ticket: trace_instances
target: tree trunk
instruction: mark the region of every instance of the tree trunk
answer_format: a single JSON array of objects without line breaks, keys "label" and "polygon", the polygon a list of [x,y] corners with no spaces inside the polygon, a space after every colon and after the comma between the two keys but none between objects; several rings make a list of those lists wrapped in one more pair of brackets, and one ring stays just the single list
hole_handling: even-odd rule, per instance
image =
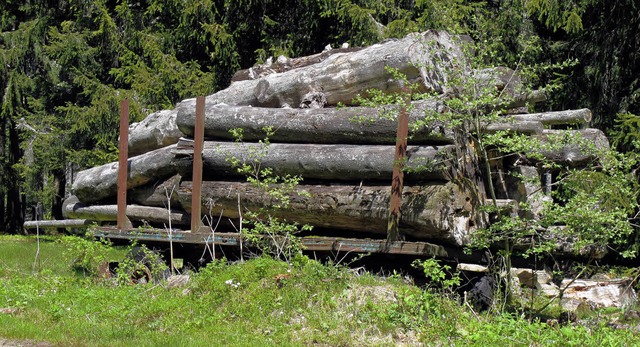
[{"label": "tree trunk", "polygon": [[129,155],[133,156],[141,154],[176,143],[183,134],[178,128],[176,124],[176,119],[177,111],[173,110],[164,110],[153,113],[140,122],[129,125]]},{"label": "tree trunk", "polygon": [[8,125],[9,139],[8,143],[9,151],[7,161],[6,177],[7,195],[7,212],[4,223],[5,227],[5,231],[12,233],[22,232],[26,209],[23,203],[24,197],[20,190],[19,184],[20,181],[19,176],[14,166],[19,163],[21,156],[21,151],[19,145],[19,135],[15,126],[14,122],[10,120]]},{"label": "tree trunk", "polygon": [[511,133],[525,134],[530,135],[542,134],[544,127],[542,122],[536,121],[514,121],[516,122],[494,123],[489,123],[484,126],[484,130],[488,133],[494,133],[499,131],[503,131]]},{"label": "tree trunk", "polygon": [[62,209],[63,201],[65,197],[66,178],[64,170],[55,170],[51,173],[53,174],[55,193],[53,197],[52,206],[52,217],[59,220],[64,218],[63,216]]},{"label": "tree trunk", "polygon": [[607,137],[601,130],[590,128],[579,130],[544,130],[543,134],[536,136],[543,142],[550,144],[552,149],[541,152],[547,161],[548,160],[573,167],[584,166],[589,162],[600,158],[598,151],[606,150],[610,149]]},{"label": "tree trunk", "polygon": [[[172,145],[137,156],[133,157],[128,160],[128,180],[127,185],[128,189],[140,186],[175,175],[177,173],[171,164],[173,157],[173,151],[177,146]],[[72,188],[73,192],[81,201],[86,203],[99,201],[103,199],[116,196],[117,190],[117,183],[118,163],[114,162],[78,172],[77,176]]]},{"label": "tree trunk", "polygon": [[[274,176],[299,175],[306,179],[316,179],[337,181],[386,180],[391,181],[394,163],[395,146],[374,145],[369,146],[347,145],[285,144],[273,143],[267,146],[255,143],[238,143],[206,141],[203,152],[204,178],[214,180],[223,177],[238,177],[237,169],[232,166],[230,159],[235,158],[256,168],[272,168]],[[437,146],[411,146],[407,148],[407,161],[405,165],[407,169],[419,171],[407,175],[407,181],[443,179],[451,179],[455,145]],[[189,177],[192,169],[193,141],[181,139],[177,147],[174,165],[182,176]]]},{"label": "tree trunk", "polygon": [[[189,225],[191,217],[187,214],[176,210],[169,211],[165,208],[133,205],[127,205],[126,216],[132,221],[146,222],[163,225],[164,224],[168,225],[169,217],[171,217],[172,225]],[[66,200],[63,209],[66,218],[91,220],[99,222],[106,221],[113,222],[117,220],[117,205],[96,205],[88,206],[80,202],[73,196]]]},{"label": "tree trunk", "polygon": [[[295,193],[291,198],[290,209],[269,209],[270,215],[301,224],[308,224],[321,228],[329,228],[334,231],[341,230],[368,233],[381,236],[386,234],[391,186],[325,185],[299,185],[296,190],[310,192],[310,198]],[[466,245],[470,233],[475,227],[476,207],[478,203],[476,192],[466,187],[450,183],[421,186],[405,186],[403,191],[402,216],[400,224],[401,235],[423,240],[437,240],[458,245]],[[245,210],[257,211],[262,208],[270,208],[274,202],[267,192],[256,188],[249,183],[204,181],[203,186],[203,195],[202,211],[210,211],[214,218],[222,213],[227,218],[238,218],[238,195],[240,198],[240,209]],[[182,206],[190,212],[192,183],[186,181],[181,183],[178,195]]]},{"label": "tree trunk", "polygon": [[[226,89],[207,97],[206,104],[210,106],[220,103],[232,105],[247,105],[279,108],[286,105],[298,107],[306,94],[310,92],[322,92],[326,98],[328,105],[335,105],[339,103],[350,104],[354,98],[370,89],[377,89],[388,92],[400,90],[399,82],[391,79],[391,75],[385,71],[386,67],[394,68],[405,75],[410,82],[419,81],[428,90],[440,93],[444,91],[446,83],[446,70],[452,67],[455,60],[461,61],[465,57],[459,44],[461,39],[444,32],[428,31],[421,34],[411,34],[404,38],[373,45],[353,53],[333,55],[321,62],[281,73],[269,75],[256,80],[237,81]],[[178,104],[177,109],[195,110],[195,99],[189,99]]]},{"label": "tree trunk", "polygon": [[24,223],[24,229],[34,229],[38,228],[43,229],[56,229],[65,231],[67,227],[68,228],[84,228],[92,224],[93,222],[92,220],[80,219],[64,219],[60,220],[48,220],[28,221]]},{"label": "tree trunk", "polygon": [[309,56],[294,58],[284,58],[282,61],[280,57],[275,63],[259,65],[251,68],[237,71],[233,76],[231,82],[234,82],[246,80],[253,80],[261,78],[274,73],[282,73],[294,69],[308,66],[319,63],[336,54],[341,54],[357,52],[365,48],[361,47],[355,47],[351,48],[341,48],[333,49]]},{"label": "tree trunk", "polygon": [[585,108],[586,109],[570,110],[529,114],[512,115],[513,119],[517,121],[538,121],[545,125],[564,125],[575,124],[584,125],[589,123],[592,118],[592,114],[590,110]]},{"label": "tree trunk", "polygon": [[[397,121],[380,117],[385,114],[397,114],[397,107],[386,107],[382,109],[359,107],[308,109],[290,109],[241,106],[231,106],[220,104],[205,108],[205,137],[215,139],[234,140],[228,129],[242,128],[244,141],[257,141],[265,138],[264,127],[272,127],[276,133],[269,138],[273,142],[333,144],[395,144]],[[411,144],[434,144],[453,143],[452,130],[443,123],[435,123],[429,128],[422,128],[411,133]],[[424,111],[445,112],[445,107],[442,102],[435,100],[414,102],[410,117],[411,122],[424,118]],[[178,127],[185,135],[193,137],[195,120],[195,113],[181,109],[178,113],[176,121]]]},{"label": "tree trunk", "polygon": [[179,175],[174,175],[165,181],[159,182],[153,182],[146,185],[134,188],[128,191],[127,196],[130,201],[136,204],[147,206],[160,207],[166,208],[168,206],[168,200],[170,199],[172,208],[180,209],[180,203],[177,197],[177,191],[182,177]]}]

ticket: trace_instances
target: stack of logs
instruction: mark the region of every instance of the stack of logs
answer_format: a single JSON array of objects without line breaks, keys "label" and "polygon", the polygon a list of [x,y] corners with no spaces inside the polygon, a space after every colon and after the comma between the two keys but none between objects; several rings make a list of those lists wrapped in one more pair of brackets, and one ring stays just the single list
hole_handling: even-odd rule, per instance
[{"label": "stack of logs", "polygon": [[[214,219],[235,220],[242,212],[270,205],[270,198],[238,175],[228,158],[244,158],[255,150],[264,154],[260,161],[262,167],[270,167],[276,175],[299,175],[304,179],[297,189],[307,191],[309,195],[292,194],[290,208],[272,212],[290,222],[314,225],[314,233],[334,236],[384,238],[387,230],[397,123],[380,116],[380,109],[350,106],[354,97],[372,88],[392,93],[401,87],[385,70],[386,65],[398,69],[411,81],[418,81],[425,91],[447,93],[446,68],[463,58],[460,43],[467,39],[440,32],[429,31],[365,48],[344,50],[295,59],[280,59],[276,70],[262,67],[238,73],[230,87],[206,98],[203,162],[202,214]],[[409,141],[406,166],[411,169],[427,166],[425,170],[412,170],[406,175],[402,198],[400,231],[405,238],[458,246],[465,245],[474,229],[483,225],[486,219],[478,208],[486,201],[483,176],[470,134],[456,132],[447,124],[433,123],[430,127],[413,131]],[[174,228],[190,228],[195,100],[184,100],[173,110],[157,112],[130,127],[129,162],[127,217],[136,225],[167,226],[170,219]],[[79,172],[73,185],[73,196],[66,200],[64,208],[67,217],[109,222],[116,221],[117,162]],[[515,115],[501,123],[486,124],[486,131],[508,130],[545,139],[556,132],[580,132],[599,147],[607,147],[608,143],[601,131],[585,128],[592,116],[588,109],[570,111]],[[536,204],[545,198],[548,173],[540,171],[535,162],[493,160],[491,177],[502,201],[527,201]],[[476,72],[499,89],[516,90],[510,85],[517,81],[512,71],[503,68]],[[590,158],[574,146],[568,145],[560,150],[544,154],[550,159],[568,165],[580,165]],[[426,112],[445,112],[441,97],[413,103],[409,119],[418,120]],[[514,95],[513,109],[543,100],[542,94]],[[275,130],[266,149],[258,142],[266,136],[262,129],[267,126]],[[243,128],[244,142],[236,142],[228,130]],[[534,180],[517,179],[510,172],[516,172]],[[557,126],[579,128],[575,130],[552,129]]]}]

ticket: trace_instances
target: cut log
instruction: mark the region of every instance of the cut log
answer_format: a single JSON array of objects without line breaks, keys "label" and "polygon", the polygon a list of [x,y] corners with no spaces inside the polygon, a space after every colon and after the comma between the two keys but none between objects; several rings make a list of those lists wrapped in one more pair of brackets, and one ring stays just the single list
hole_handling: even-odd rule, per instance
[{"label": "cut log", "polygon": [[333,49],[309,56],[294,58],[279,57],[275,63],[266,63],[247,69],[237,71],[233,76],[231,82],[234,82],[246,80],[253,80],[261,78],[274,73],[282,73],[294,69],[319,63],[331,56],[340,53],[351,53],[364,49],[361,47],[354,47],[352,48],[343,48]]},{"label": "cut log", "polygon": [[609,149],[609,143],[607,137],[601,130],[590,128],[579,130],[544,130],[543,134],[536,136],[543,142],[548,143],[551,148],[542,152],[545,159],[551,161],[571,166],[582,166],[600,157],[598,152]]},{"label": "cut log", "polygon": [[179,202],[176,191],[182,178],[180,175],[175,175],[164,181],[158,181],[142,186],[134,188],[128,191],[127,195],[129,200],[134,203],[140,205],[167,208],[168,204],[168,200],[170,199],[171,207],[176,209],[180,208]]},{"label": "cut log", "polygon": [[511,133],[526,134],[531,135],[542,134],[544,129],[543,123],[536,121],[517,121],[513,122],[495,123],[490,123],[486,124],[484,130],[488,133],[494,133],[500,131],[505,131]]},{"label": "cut log", "polygon": [[[293,222],[321,227],[382,235],[386,234],[391,188],[387,186],[299,185],[297,190],[309,192],[310,198],[296,194],[291,197],[290,209],[269,211],[271,215]],[[452,182],[444,184],[436,184],[428,186],[412,186],[404,187],[400,230],[403,235],[423,240],[437,240],[457,245],[467,244],[469,235],[475,229],[475,217],[477,202],[476,192],[465,190]],[[204,181],[203,186],[203,200],[202,211],[210,211],[214,217],[222,213],[227,218],[238,218],[238,195],[241,209],[256,211],[261,208],[272,206],[273,202],[268,193],[243,182],[220,182]],[[178,192],[181,203],[189,212],[191,201],[191,182],[183,181]]]},{"label": "cut log", "polygon": [[[388,107],[383,110],[365,107],[330,108],[316,109],[280,109],[244,106],[231,106],[220,104],[206,108],[205,121],[205,138],[234,140],[228,129],[242,128],[244,141],[257,141],[265,138],[264,127],[272,127],[276,133],[269,138],[271,142],[334,144],[338,143],[351,144],[394,144],[397,130],[397,121],[380,117],[385,112],[394,112],[395,108]],[[411,132],[411,144],[432,144],[453,143],[453,135],[450,128],[446,127],[444,123],[435,123],[429,129],[424,128]],[[440,101],[432,100],[428,101],[414,102],[410,117],[412,122],[424,117],[424,111],[444,112],[446,106]],[[179,112],[176,121],[179,128],[186,135],[192,137],[194,133],[195,114],[191,112]]]},{"label": "cut log", "polygon": [[85,228],[94,223],[94,221],[85,219],[66,219],[62,220],[50,220],[30,221],[26,221],[23,225],[25,229],[33,229],[40,228],[45,229],[68,228]]},{"label": "cut log", "polygon": [[[190,221],[190,215],[179,211],[169,211],[165,208],[134,205],[127,205],[126,216],[132,221],[146,222],[157,224],[168,224],[170,218],[173,225],[189,225]],[[63,207],[63,212],[66,218],[87,219],[100,222],[107,221],[112,222],[117,220],[117,205],[96,205],[88,206],[78,201],[71,196],[65,203]]]},{"label": "cut log", "polygon": [[519,94],[514,96],[513,100],[507,105],[506,109],[513,109],[523,107],[534,104],[543,102],[547,100],[547,96],[545,92],[540,90],[534,90],[530,92],[525,94]]},{"label": "cut log", "polygon": [[[148,183],[169,177],[176,174],[176,170],[171,165],[173,157],[173,151],[177,145],[172,145],[137,156],[133,157],[128,160],[128,179],[127,186],[129,189],[147,184]],[[82,171],[78,173],[75,181],[72,187],[73,192],[81,201],[86,203],[98,201],[110,197],[115,196],[117,192],[117,181],[118,163],[114,162]]]},{"label": "cut log", "polygon": [[564,279],[559,286],[562,288],[566,288],[563,294],[561,302],[561,306],[568,311],[577,311],[581,309],[611,307],[616,307],[620,308],[627,307],[631,307],[637,303],[637,295],[633,288],[632,280],[625,278],[617,279],[595,280],[583,279]]},{"label": "cut log", "polygon": [[149,151],[165,147],[176,143],[180,137],[184,136],[178,128],[176,122],[177,111],[173,110],[164,110],[152,114],[148,116],[142,121],[138,123],[134,123],[129,126],[129,155],[133,156],[145,153]]},{"label": "cut log", "polygon": [[[371,46],[355,52],[331,55],[323,61],[315,64],[281,73],[272,74],[256,80],[249,80],[236,82],[226,89],[207,97],[206,103],[211,106],[220,103],[232,105],[245,105],[269,107],[282,107],[286,105],[298,107],[304,95],[310,92],[321,92],[325,94],[328,105],[335,105],[339,103],[350,104],[355,97],[369,89],[378,89],[384,91],[396,91],[400,89],[399,82],[393,80],[384,67],[391,67],[406,75],[409,81],[420,81],[426,90],[443,92],[446,84],[446,70],[452,67],[455,61],[461,62],[464,57],[460,44],[461,39],[445,32],[428,31],[420,34],[411,34],[402,39],[389,41]],[[195,98],[181,102],[177,107],[179,112],[192,112],[195,108]]]},{"label": "cut log", "polygon": [[[376,145],[368,146],[346,145],[284,144],[273,143],[268,146],[255,143],[235,143],[206,141],[203,153],[204,175],[205,179],[213,179],[223,177],[238,177],[237,171],[231,164],[230,159],[236,158],[245,163],[273,169],[273,174],[282,176],[287,175],[299,175],[306,179],[355,180],[391,180],[393,170],[395,147]],[[406,176],[408,181],[417,180],[447,179],[451,177],[452,153],[455,153],[455,145],[437,146],[411,146],[407,148],[407,157],[406,168],[416,170],[420,168],[426,169]],[[183,177],[187,177],[192,169],[193,141],[181,139],[175,152],[176,156],[174,164],[178,171]]]},{"label": "cut log", "polygon": [[586,109],[570,110],[529,114],[513,115],[513,119],[520,121],[538,121],[545,125],[551,125],[588,124],[592,118],[592,114],[590,110],[585,108]]}]

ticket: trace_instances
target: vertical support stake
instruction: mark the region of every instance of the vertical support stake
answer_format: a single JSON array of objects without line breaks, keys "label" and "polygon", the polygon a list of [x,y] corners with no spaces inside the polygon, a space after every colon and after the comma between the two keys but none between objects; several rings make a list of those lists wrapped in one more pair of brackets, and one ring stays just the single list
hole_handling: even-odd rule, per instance
[{"label": "vertical support stake", "polygon": [[407,143],[409,118],[408,111],[411,101],[411,92],[409,88],[403,87],[402,91],[406,95],[405,100],[405,105],[402,106],[398,117],[398,124],[392,182],[390,205],[390,212],[388,217],[387,242],[400,241],[401,237],[399,230],[399,224],[401,216],[401,207],[404,175],[403,170],[406,158]]},{"label": "vertical support stake", "polygon": [[201,208],[202,182],[203,167],[202,156],[204,141],[204,112],[205,100],[204,96],[198,96],[196,100],[196,116],[194,140],[193,165],[192,188],[191,217],[191,232],[197,232],[202,224]]},{"label": "vertical support stake", "polygon": [[119,163],[118,167],[117,198],[117,229],[122,230],[132,227],[130,222],[127,218],[126,214],[127,202],[127,187],[128,165],[128,137],[129,115],[129,104],[128,99],[121,100],[120,111],[120,120],[119,131],[120,135],[119,144]]}]

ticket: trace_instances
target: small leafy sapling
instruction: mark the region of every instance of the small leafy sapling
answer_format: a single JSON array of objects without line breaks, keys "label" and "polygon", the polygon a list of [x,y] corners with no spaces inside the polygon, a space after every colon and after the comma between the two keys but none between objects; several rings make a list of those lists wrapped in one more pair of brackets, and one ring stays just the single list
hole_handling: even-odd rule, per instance
[{"label": "small leafy sapling", "polygon": [[268,154],[270,143],[269,139],[274,133],[273,127],[264,127],[266,137],[255,144],[246,144],[243,139],[243,129],[238,128],[229,130],[240,150],[240,156],[235,156],[227,153],[226,160],[256,189],[262,192],[263,206],[256,210],[243,210],[238,196],[238,206],[242,221],[239,230],[248,241],[262,251],[281,258],[292,259],[302,248],[301,243],[294,235],[302,231],[309,231],[313,228],[309,225],[301,225],[277,217],[277,212],[291,207],[291,195],[310,198],[310,194],[297,188],[303,177],[288,174],[284,175],[276,175],[272,168],[263,166],[263,162]]}]

